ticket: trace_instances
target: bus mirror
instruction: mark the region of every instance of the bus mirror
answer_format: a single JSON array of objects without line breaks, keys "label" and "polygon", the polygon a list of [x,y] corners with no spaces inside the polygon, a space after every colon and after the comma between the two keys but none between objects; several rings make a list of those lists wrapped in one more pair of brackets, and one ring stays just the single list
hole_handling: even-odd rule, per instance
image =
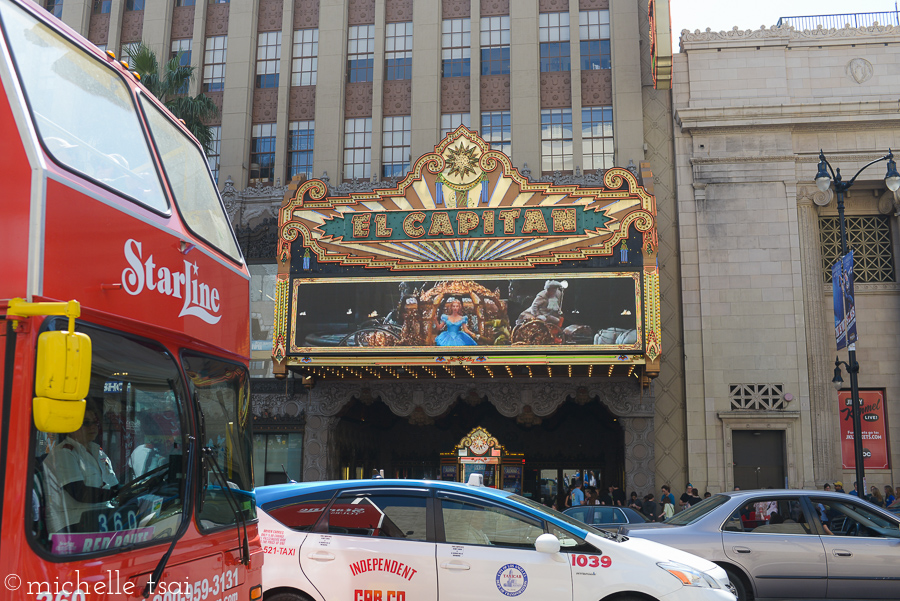
[{"label": "bus mirror", "polygon": [[64,433],[70,433],[76,431],[82,426],[86,405],[86,400],[74,401],[53,399],[45,397],[33,397],[33,415],[36,428],[41,432]]},{"label": "bus mirror", "polygon": [[36,427],[39,431],[60,433],[73,432],[81,427],[85,409],[85,398],[88,394],[90,381],[92,348],[90,337],[83,333],[58,331],[49,331],[41,334],[38,339],[37,358],[35,374],[35,397],[33,401],[33,414]]},{"label": "bus mirror", "polygon": [[35,396],[65,401],[74,401],[83,400],[88,394],[90,381],[92,348],[90,337],[83,333],[59,331],[50,331],[40,334],[38,341],[35,381]]},{"label": "bus mirror", "polygon": [[68,319],[68,331],[49,331],[41,333],[38,339],[35,373],[35,396],[33,402],[33,412],[35,424],[40,431],[62,433],[73,432],[81,427],[85,408],[85,399],[89,390],[91,370],[92,348],[90,337],[74,331],[75,319],[80,316],[80,305],[77,301],[33,303],[14,297],[8,302],[7,316],[11,318],[48,315],[65,315]]}]

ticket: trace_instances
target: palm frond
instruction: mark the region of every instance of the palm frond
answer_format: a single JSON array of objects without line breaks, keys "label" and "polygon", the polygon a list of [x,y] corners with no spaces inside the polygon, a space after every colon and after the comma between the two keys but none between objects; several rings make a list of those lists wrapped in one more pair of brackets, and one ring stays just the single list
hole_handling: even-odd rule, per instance
[{"label": "palm frond", "polygon": [[212,141],[211,131],[207,123],[219,115],[218,107],[209,97],[201,93],[191,97],[183,93],[189,83],[195,77],[195,67],[188,65],[181,65],[182,51],[161,65],[152,48],[141,42],[128,50],[130,66],[141,75],[141,83],[169,109],[177,118],[181,119],[207,152]]},{"label": "palm frond", "polygon": [[142,84],[155,96],[161,100],[165,97],[165,86],[160,73],[160,64],[154,51],[142,41],[135,45],[127,48],[129,66],[138,73],[140,74]]},{"label": "palm frond", "polygon": [[206,122],[217,117],[219,113],[217,105],[208,97],[201,93],[193,97],[187,96],[178,96],[170,100],[166,105],[172,113],[184,121],[185,125],[199,141],[207,152],[212,139],[211,131]]}]

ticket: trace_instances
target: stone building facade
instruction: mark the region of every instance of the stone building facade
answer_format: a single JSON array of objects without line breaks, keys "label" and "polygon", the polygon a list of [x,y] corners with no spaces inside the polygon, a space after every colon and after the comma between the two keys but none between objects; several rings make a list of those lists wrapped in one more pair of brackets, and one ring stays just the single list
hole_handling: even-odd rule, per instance
[{"label": "stone building facade", "polygon": [[[836,353],[830,272],[838,247],[836,203],[832,193],[820,193],[814,182],[820,148],[847,180],[867,163],[900,146],[900,116],[897,105],[900,29],[876,25],[868,27],[801,31],[788,27],[743,31],[681,33],[682,52],[675,56],[673,99],[685,362],[688,472],[693,485],[713,491],[754,484],[754,472],[763,474],[761,484],[814,487],[840,479],[852,490],[853,469],[842,469],[838,396],[831,386],[835,355],[846,361],[846,351]],[[856,299],[859,340],[860,386],[885,392],[891,469],[867,469],[868,485],[891,484],[900,480],[900,327],[897,319],[900,302],[897,271],[899,197],[885,188],[885,162],[868,167],[845,198],[851,246],[856,252]]]}]

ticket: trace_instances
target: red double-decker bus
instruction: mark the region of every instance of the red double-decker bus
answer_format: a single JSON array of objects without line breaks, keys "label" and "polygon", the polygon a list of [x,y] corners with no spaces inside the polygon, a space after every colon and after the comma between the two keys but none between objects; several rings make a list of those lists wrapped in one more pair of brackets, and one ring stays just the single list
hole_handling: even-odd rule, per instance
[{"label": "red double-decker bus", "polygon": [[259,599],[263,557],[257,533],[252,471],[249,395],[249,275],[201,147],[178,120],[144,89],[125,64],[104,53],[28,0],[0,0],[0,180],[5,186],[0,201],[0,467],[0,598],[32,598],[42,601],[146,598],[158,601],[240,601]]}]

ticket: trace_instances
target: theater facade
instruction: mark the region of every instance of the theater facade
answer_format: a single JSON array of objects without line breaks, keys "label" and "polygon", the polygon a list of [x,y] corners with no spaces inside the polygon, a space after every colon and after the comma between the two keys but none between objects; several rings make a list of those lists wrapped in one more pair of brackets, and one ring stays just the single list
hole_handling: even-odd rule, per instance
[{"label": "theater facade", "polygon": [[602,486],[614,483],[627,489],[654,489],[654,403],[651,381],[659,374],[662,349],[656,209],[651,172],[616,168],[605,171],[595,187],[534,182],[522,175],[502,152],[495,151],[476,133],[462,125],[414,163],[407,176],[392,188],[332,197],[320,179],[293,183],[278,216],[276,307],[272,354],[275,376],[301,383],[309,391],[295,411],[303,414],[303,480],[368,477],[375,468],[389,477],[463,479],[474,471],[482,472],[487,483],[545,500],[559,493],[557,483],[576,471],[593,470]]}]

